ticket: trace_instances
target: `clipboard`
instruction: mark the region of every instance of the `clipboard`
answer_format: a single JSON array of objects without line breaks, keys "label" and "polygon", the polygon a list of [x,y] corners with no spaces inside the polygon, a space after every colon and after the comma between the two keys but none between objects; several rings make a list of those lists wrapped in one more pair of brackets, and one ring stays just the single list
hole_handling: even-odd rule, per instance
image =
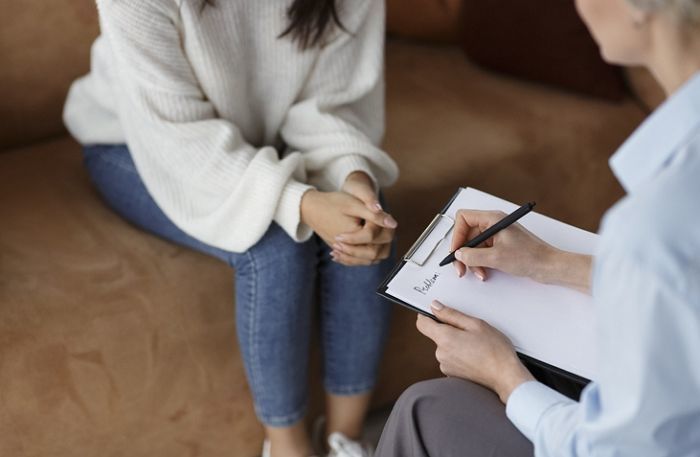
[{"label": "clipboard", "polygon": [[[399,262],[395,265],[387,276],[377,288],[376,293],[388,300],[405,307],[439,322],[435,316],[396,297],[388,293],[388,285],[405,265],[410,261],[422,266],[427,259],[422,257],[414,259],[413,256],[426,242],[435,231],[437,227],[441,222],[445,221],[452,222],[444,236],[446,236],[454,225],[454,220],[445,214],[448,209],[459,195],[461,189],[458,189],[455,193],[439,212],[435,216],[431,222],[413,244]],[[433,253],[439,242],[445,237],[441,237],[436,243],[430,245],[426,245],[423,252],[429,252],[428,256]]]},{"label": "clipboard", "polygon": [[[459,188],[451,198],[435,216],[425,229],[377,288],[376,293],[388,300],[439,322],[434,315],[403,300],[389,293],[389,285],[399,272],[410,263],[422,266],[451,232],[455,221],[446,213],[464,189]],[[569,385],[561,392],[576,400],[583,388],[591,381],[587,378],[548,363],[517,351],[518,356],[527,366],[532,367],[537,371],[553,375],[538,379],[551,387],[562,388],[560,380],[564,380]]]}]

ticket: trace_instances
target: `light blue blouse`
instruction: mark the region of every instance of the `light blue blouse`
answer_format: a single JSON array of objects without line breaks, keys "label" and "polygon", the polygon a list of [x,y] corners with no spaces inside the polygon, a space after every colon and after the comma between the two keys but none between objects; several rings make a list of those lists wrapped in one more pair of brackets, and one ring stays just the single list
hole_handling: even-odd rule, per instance
[{"label": "light blue blouse", "polygon": [[597,346],[599,375],[584,391],[580,402],[575,402],[536,382],[528,382],[517,388],[508,400],[507,416],[534,443],[536,456],[588,456],[605,457],[700,456],[700,77],[698,73],[641,125],[611,159],[611,166],[628,195],[607,212],[602,224],[601,241],[593,267],[592,290],[598,318]]}]

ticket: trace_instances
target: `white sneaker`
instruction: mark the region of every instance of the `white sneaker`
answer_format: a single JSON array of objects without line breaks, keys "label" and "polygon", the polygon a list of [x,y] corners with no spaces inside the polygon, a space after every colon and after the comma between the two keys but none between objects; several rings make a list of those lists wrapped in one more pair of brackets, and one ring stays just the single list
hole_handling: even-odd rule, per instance
[{"label": "white sneaker", "polygon": [[[364,443],[358,442],[350,439],[341,433],[332,433],[328,438],[327,446],[330,451],[325,457],[372,457],[373,453],[372,447]],[[315,452],[322,456],[324,455],[326,446],[324,445],[326,429],[326,422],[325,417],[321,416],[314,422],[312,430],[312,445]]]},{"label": "white sneaker", "polygon": [[373,453],[372,447],[367,444],[351,440],[341,433],[335,432],[330,435],[328,439],[330,450],[328,457],[372,457]]},{"label": "white sneaker", "polygon": [[[270,448],[271,446],[269,440],[265,439],[263,445],[263,447],[261,457],[270,457],[271,453]],[[312,456],[310,457],[314,457],[316,456]]]}]

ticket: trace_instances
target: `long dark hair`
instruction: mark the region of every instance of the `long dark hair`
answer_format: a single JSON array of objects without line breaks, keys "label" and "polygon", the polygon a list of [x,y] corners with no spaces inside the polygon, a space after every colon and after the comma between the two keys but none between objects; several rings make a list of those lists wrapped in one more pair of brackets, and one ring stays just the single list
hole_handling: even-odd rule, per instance
[{"label": "long dark hair", "polygon": [[[336,0],[294,0],[287,11],[288,26],[279,36],[279,38],[289,37],[303,50],[321,45],[329,32],[335,27],[345,30],[339,18]],[[204,0],[201,7],[214,6],[218,0]]]}]

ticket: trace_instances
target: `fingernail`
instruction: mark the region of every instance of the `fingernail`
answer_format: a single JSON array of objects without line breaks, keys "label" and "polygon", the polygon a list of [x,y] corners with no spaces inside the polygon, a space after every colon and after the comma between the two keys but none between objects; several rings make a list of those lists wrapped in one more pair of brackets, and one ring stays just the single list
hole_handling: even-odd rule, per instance
[{"label": "fingernail", "polygon": [[444,305],[438,301],[436,300],[435,300],[431,302],[431,305],[430,305],[433,310],[438,311],[442,310],[444,307]]},{"label": "fingernail", "polygon": [[387,216],[384,220],[384,225],[388,227],[389,228],[396,228],[398,225],[397,221],[392,217],[391,216]]},{"label": "fingernail", "polygon": [[377,211],[381,211],[383,210],[382,205],[378,202],[377,201],[374,205],[374,207]]},{"label": "fingernail", "polygon": [[453,265],[458,276],[459,277],[461,278],[463,275],[462,271],[459,269],[458,265],[454,262],[453,261]]},{"label": "fingernail", "polygon": [[486,279],[481,271],[476,271],[475,274],[478,278],[479,280],[483,281]]},{"label": "fingernail", "polygon": [[462,252],[460,250],[456,250],[458,251],[455,251],[455,258],[461,261],[462,259]]},{"label": "fingernail", "polygon": [[332,246],[332,248],[336,251],[343,252],[343,250],[342,245],[341,245],[337,243]]},{"label": "fingernail", "polygon": [[335,237],[335,240],[338,241],[345,241],[345,239],[344,235],[339,235]]}]

